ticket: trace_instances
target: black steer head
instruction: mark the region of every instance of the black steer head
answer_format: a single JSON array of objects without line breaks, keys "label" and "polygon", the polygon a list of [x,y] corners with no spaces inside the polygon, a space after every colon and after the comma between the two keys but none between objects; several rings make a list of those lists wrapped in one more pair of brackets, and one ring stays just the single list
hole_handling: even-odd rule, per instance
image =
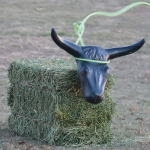
[{"label": "black steer head", "polygon": [[[59,47],[63,49],[68,53],[77,58],[81,58],[85,60],[76,60],[78,68],[77,72],[80,82],[82,90],[83,98],[88,102],[95,104],[99,103],[103,100],[105,87],[109,74],[109,67],[107,63],[104,63],[112,59],[126,55],[130,54],[138,50],[142,47],[145,42],[145,39],[143,39],[137,43],[133,45],[125,47],[114,48],[108,49],[104,49],[100,47],[96,46],[79,46],[73,43],[59,37],[54,29],[52,29],[51,32],[51,36],[53,40]],[[105,62],[103,63],[89,62],[88,60],[97,60]]]}]

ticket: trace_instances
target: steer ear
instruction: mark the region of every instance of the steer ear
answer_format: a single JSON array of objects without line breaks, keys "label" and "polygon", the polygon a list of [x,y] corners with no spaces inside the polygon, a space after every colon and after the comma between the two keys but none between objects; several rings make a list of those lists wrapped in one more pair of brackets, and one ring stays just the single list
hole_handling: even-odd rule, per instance
[{"label": "steer ear", "polygon": [[54,28],[52,28],[51,31],[51,36],[53,40],[59,47],[63,49],[67,52],[75,57],[80,57],[81,53],[81,47],[75,44],[64,39],[60,37],[59,37]]},{"label": "steer ear", "polygon": [[112,59],[126,55],[128,55],[137,51],[142,47],[145,42],[145,39],[143,39],[141,40],[135,44],[130,46],[116,48],[106,49],[106,50],[108,54],[108,59]]}]

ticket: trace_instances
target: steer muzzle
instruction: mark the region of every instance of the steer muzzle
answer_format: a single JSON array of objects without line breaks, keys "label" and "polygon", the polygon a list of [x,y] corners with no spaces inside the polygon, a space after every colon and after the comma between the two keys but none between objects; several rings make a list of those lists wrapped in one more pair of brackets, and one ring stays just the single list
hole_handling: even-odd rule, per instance
[{"label": "steer muzzle", "polygon": [[104,94],[97,94],[93,93],[89,96],[84,96],[84,99],[88,102],[93,104],[97,104],[102,102],[104,98]]}]

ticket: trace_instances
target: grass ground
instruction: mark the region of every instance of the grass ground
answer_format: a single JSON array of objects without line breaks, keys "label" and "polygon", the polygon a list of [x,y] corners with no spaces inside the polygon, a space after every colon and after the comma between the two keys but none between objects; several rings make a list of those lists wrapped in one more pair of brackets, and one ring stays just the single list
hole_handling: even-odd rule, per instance
[{"label": "grass ground", "polygon": [[[10,62],[17,59],[23,58],[28,59],[40,57],[50,57],[54,55],[57,57],[72,59],[67,53],[57,47],[52,41],[50,37],[50,28],[55,27],[61,36],[75,43],[76,38],[73,31],[72,23],[81,20],[90,13],[97,11],[116,11],[133,2],[137,2],[134,0],[118,1],[107,0],[103,1],[96,0],[92,1],[88,0],[71,0],[73,1],[65,0],[57,2],[53,0],[31,0],[21,1],[17,0],[9,1],[1,0],[0,3],[0,115],[0,148],[5,150],[10,149],[28,149],[41,149],[62,150],[66,149],[70,150],[79,149],[74,147],[56,147],[47,145],[44,143],[30,139],[25,137],[21,137],[8,129],[7,120],[10,113],[10,109],[7,105],[6,90],[9,85],[9,82],[7,76],[7,70]],[[87,22],[84,37],[85,43],[88,45],[98,45],[104,48],[117,47],[134,44],[142,38],[145,37],[147,41],[141,50],[131,55],[116,59],[111,61],[111,71],[115,76],[116,80],[115,85],[112,91],[112,95],[117,105],[112,127],[115,135],[115,139],[111,145],[88,147],[81,148],[87,150],[98,149],[123,150],[127,149],[144,150],[150,150],[150,83],[150,26],[150,7],[145,5],[134,8],[121,16],[112,18],[108,18],[100,16],[96,16],[92,18]],[[150,3],[150,0],[146,1]]]}]

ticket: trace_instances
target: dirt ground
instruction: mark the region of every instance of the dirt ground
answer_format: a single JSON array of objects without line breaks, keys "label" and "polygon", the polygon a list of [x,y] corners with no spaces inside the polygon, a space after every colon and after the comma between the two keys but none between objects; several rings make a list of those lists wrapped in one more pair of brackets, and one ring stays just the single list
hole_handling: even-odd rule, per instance
[{"label": "dirt ground", "polygon": [[[117,105],[116,106],[116,113],[114,117],[112,126],[115,137],[113,142],[109,145],[97,146],[93,147],[89,146],[83,148],[69,147],[60,147],[50,146],[44,143],[30,139],[31,138],[21,137],[8,129],[7,118],[11,114],[10,109],[7,105],[7,96],[6,91],[9,84],[7,73],[8,66],[11,61],[22,58],[28,59],[42,57],[50,57],[54,55],[59,58],[63,58],[67,57],[72,59],[67,53],[56,46],[51,39],[50,34],[51,27],[55,27],[60,35],[64,38],[69,40],[75,43],[76,39],[72,23],[82,20],[88,15],[93,12],[100,11],[107,11],[111,12],[116,11],[131,3],[137,1],[133,0],[120,1],[104,0],[70,0],[63,0],[59,1],[51,0],[11,0],[0,0],[0,149],[8,150],[24,149],[28,150],[33,149],[37,150],[41,149],[58,150],[62,150],[66,149],[70,150],[79,149],[90,149],[88,150],[97,149],[124,150],[128,149],[133,150],[150,150],[150,7],[145,5],[139,6],[118,17],[109,18],[100,16],[96,16],[87,21],[84,37],[84,40],[87,45],[97,45],[106,48],[130,45],[135,43],[145,36],[146,42],[141,50],[131,55],[116,59],[111,61],[111,71],[115,76],[115,85],[112,91],[112,96]],[[150,0],[146,1],[150,3]]]}]

